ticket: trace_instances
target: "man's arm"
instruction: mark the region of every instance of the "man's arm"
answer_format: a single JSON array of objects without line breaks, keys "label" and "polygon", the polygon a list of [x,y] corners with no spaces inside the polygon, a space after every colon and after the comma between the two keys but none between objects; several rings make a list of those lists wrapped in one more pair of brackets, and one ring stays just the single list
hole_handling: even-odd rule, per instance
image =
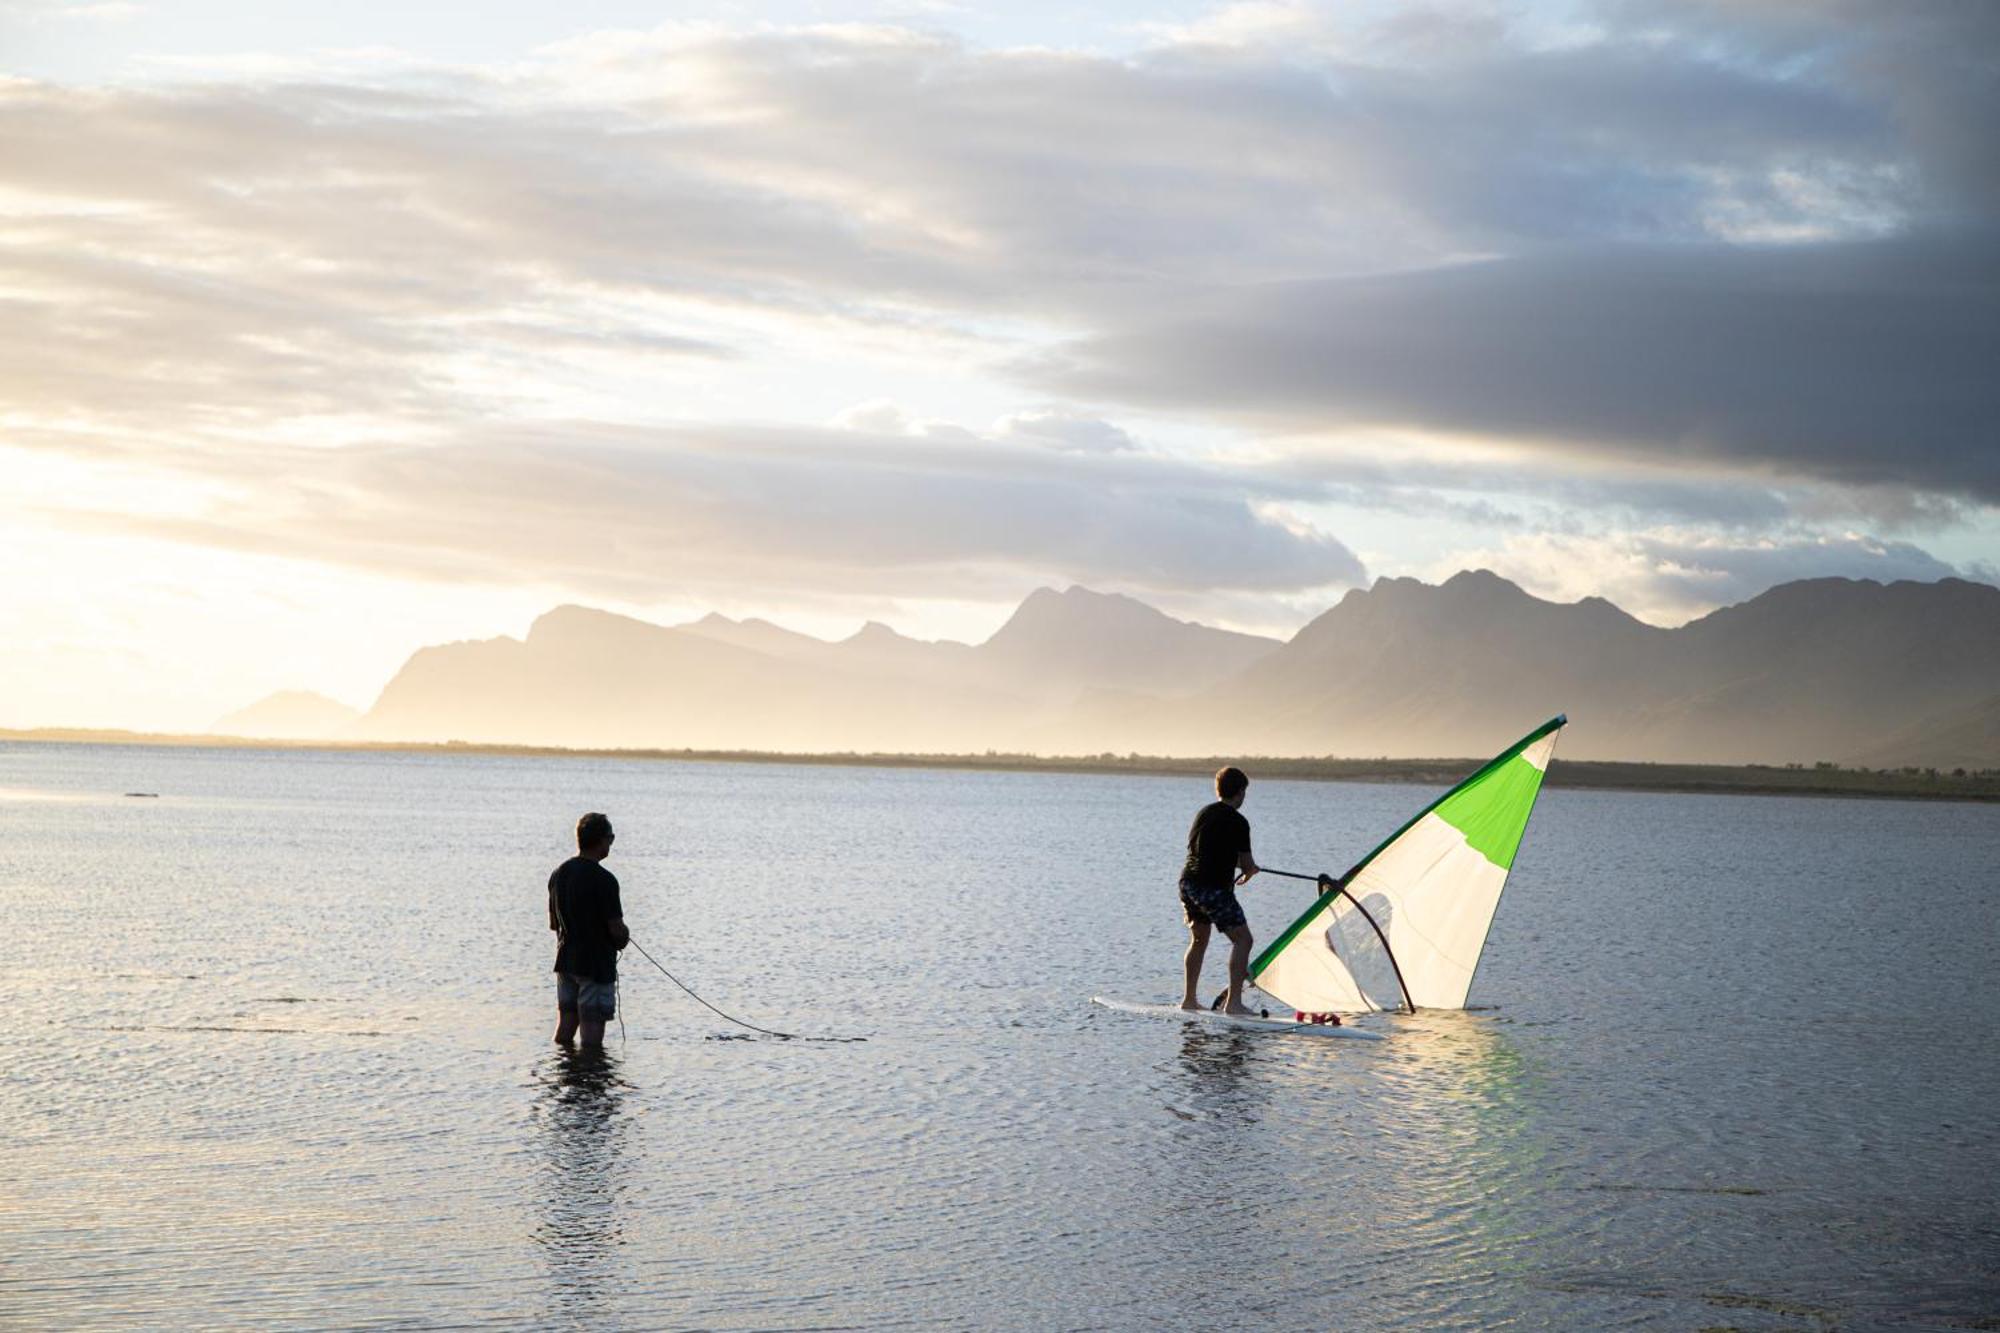
[{"label": "man's arm", "polygon": [[615,876],[609,876],[607,871],[607,876],[610,880],[606,918],[607,931],[616,948],[622,950],[630,942],[630,933],[624,922],[619,888]]},{"label": "man's arm", "polygon": [[1245,884],[1260,871],[1260,867],[1256,864],[1252,852],[1247,848],[1237,857],[1237,865],[1239,872],[1236,882],[1239,886]]}]

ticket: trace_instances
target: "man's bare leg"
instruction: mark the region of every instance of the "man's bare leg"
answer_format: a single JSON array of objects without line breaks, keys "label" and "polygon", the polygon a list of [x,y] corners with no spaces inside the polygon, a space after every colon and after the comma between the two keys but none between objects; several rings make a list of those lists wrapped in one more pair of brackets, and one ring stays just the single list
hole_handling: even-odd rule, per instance
[{"label": "man's bare leg", "polygon": [[1247,1014],[1251,1012],[1242,1003],[1242,992],[1245,985],[1253,938],[1247,925],[1240,925],[1224,932],[1232,943],[1228,966],[1228,985],[1223,1012],[1234,1014]]},{"label": "man's bare leg", "polygon": [[602,1047],[606,1024],[605,1020],[594,1020],[586,1018],[580,1023],[580,1042],[583,1047]]},{"label": "man's bare leg", "polygon": [[1197,991],[1206,948],[1210,940],[1211,923],[1205,921],[1189,923],[1190,940],[1184,958],[1185,981],[1183,998],[1180,1007],[1185,1010],[1196,1010],[1202,1007],[1197,999]]},{"label": "man's bare leg", "polygon": [[575,1009],[559,1009],[559,1020],[554,1036],[555,1042],[568,1047],[574,1039],[578,1028],[579,1016]]}]

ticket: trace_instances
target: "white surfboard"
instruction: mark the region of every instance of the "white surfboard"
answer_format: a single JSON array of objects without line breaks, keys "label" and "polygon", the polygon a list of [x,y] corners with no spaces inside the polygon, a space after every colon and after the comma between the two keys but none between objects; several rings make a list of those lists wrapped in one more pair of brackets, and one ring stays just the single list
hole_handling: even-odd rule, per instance
[{"label": "white surfboard", "polygon": [[1287,1017],[1230,1014],[1211,1009],[1185,1010],[1176,1005],[1135,1003],[1098,996],[1092,998],[1092,1003],[1119,1012],[1158,1017],[1167,1017],[1233,1028],[1293,1034],[1304,1036],[1350,1038],[1373,1041],[1383,1040],[1382,1034],[1347,1026],[1299,1022]]}]

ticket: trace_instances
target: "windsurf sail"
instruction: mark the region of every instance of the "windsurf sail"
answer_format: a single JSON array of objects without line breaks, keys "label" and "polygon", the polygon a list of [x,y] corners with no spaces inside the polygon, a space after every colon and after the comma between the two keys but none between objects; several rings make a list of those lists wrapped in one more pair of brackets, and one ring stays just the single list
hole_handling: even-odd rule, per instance
[{"label": "windsurf sail", "polygon": [[1439,798],[1361,860],[1253,961],[1249,977],[1259,988],[1297,1011],[1366,1012],[1393,1008],[1463,1008],[1500,897],[1566,716],[1558,716],[1535,730]]}]

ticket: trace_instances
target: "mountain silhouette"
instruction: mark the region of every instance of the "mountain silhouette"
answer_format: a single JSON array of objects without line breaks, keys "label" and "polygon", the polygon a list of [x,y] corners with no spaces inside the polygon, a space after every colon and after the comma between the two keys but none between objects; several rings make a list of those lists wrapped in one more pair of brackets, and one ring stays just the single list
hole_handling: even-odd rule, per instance
[{"label": "mountain silhouette", "polygon": [[1080,588],[1036,590],[985,643],[921,642],[874,623],[835,643],[762,622],[711,617],[672,628],[582,607],[559,607],[537,620],[526,637],[442,645],[417,651],[354,728],[364,739],[492,741],[597,747],[960,752],[999,750],[1424,757],[1485,755],[1556,711],[1573,717],[1562,752],[1569,757],[1729,763],[1844,762],[2000,767],[1994,663],[2000,661],[2000,589],[1961,580],[1883,583],[1833,578],[1792,582],[1674,629],[1648,625],[1598,597],[1565,604],[1539,598],[1481,569],[1433,585],[1395,577],[1352,591],[1284,643],[1175,619],[1133,598]]},{"label": "mountain silhouette", "polygon": [[341,738],[361,715],[356,709],[316,693],[305,691],[281,691],[224,716],[210,726],[210,734],[265,739],[317,740]]}]

